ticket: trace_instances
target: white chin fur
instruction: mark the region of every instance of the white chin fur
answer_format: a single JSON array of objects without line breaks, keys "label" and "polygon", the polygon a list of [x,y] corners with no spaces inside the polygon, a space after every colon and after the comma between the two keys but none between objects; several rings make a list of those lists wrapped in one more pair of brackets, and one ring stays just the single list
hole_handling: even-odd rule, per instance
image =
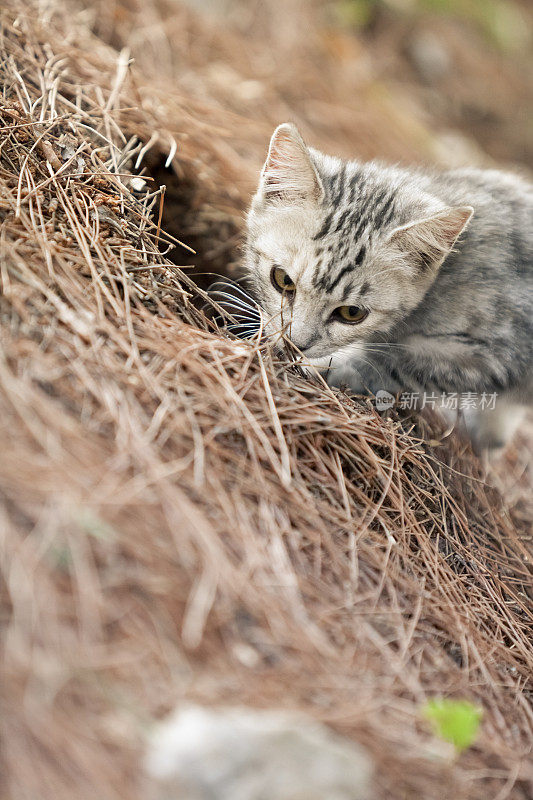
[{"label": "white chin fur", "polygon": [[356,366],[357,361],[364,356],[365,348],[364,343],[356,343],[337,351],[327,356],[316,358],[302,358],[302,365],[309,365],[315,370],[321,372],[331,386],[342,387],[349,387],[352,392],[359,393],[364,391],[364,387],[361,381]]},{"label": "white chin fur", "polygon": [[349,364],[350,361],[355,361],[359,358],[364,357],[365,349],[365,345],[362,343],[354,343],[325,356],[317,357],[307,357],[307,362],[318,370],[338,368],[342,365]]}]

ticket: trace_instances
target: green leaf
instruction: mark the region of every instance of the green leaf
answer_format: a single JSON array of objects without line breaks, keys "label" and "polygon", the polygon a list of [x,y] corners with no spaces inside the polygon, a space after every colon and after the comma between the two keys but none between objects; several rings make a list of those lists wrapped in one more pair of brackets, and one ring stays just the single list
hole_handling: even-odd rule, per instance
[{"label": "green leaf", "polygon": [[344,28],[365,28],[371,20],[374,11],[380,0],[337,0],[334,6],[338,23]]},{"label": "green leaf", "polygon": [[457,752],[461,752],[472,745],[476,739],[482,716],[482,709],[465,700],[456,700],[441,698],[433,698],[428,700],[422,709],[423,716],[430,721],[436,735],[453,744]]}]

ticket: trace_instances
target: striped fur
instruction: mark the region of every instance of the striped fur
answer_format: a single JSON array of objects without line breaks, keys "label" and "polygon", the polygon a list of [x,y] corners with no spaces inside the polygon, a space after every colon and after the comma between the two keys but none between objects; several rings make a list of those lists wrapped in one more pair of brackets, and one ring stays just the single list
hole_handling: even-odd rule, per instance
[{"label": "striped fur", "polygon": [[[267,321],[266,330],[274,337],[289,337],[314,367],[327,369],[328,382],[359,392],[414,390],[418,391],[498,393],[498,418],[505,418],[505,407],[517,418],[516,409],[532,403],[533,279],[533,187],[522,178],[493,170],[458,170],[436,173],[333,158],[306,147],[294,126],[284,125],[276,129],[249,214],[245,264]],[[473,422],[473,436],[482,446],[496,445],[499,435],[495,430],[511,429],[508,418],[499,427],[483,416]],[[271,285],[270,274],[274,264],[286,271],[297,288],[291,296],[283,296]],[[332,312],[342,305],[362,307],[370,313],[359,325],[343,324]]]}]

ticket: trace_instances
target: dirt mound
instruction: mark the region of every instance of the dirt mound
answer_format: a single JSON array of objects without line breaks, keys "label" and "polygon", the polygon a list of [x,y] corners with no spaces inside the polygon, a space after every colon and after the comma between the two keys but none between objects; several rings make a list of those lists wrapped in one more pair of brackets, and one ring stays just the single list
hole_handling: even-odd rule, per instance
[{"label": "dirt mound", "polygon": [[[184,698],[208,704],[232,703],[301,709],[366,746],[377,765],[376,797],[528,798],[531,787],[531,570],[528,522],[483,483],[479,465],[461,442],[440,437],[437,424],[415,435],[405,420],[381,418],[370,403],[358,403],[300,375],[259,346],[220,336],[198,308],[198,292],[187,275],[165,251],[176,242],[161,223],[164,191],[146,192],[130,175],[141,155],[163,170],[167,157],[177,171],[176,189],[183,211],[175,227],[182,242],[200,234],[193,220],[214,221],[209,234],[216,243],[217,220],[239,227],[239,214],[253,176],[266,122],[239,129],[237,112],[224,110],[213,100],[161,82],[161,98],[152,77],[90,31],[91,17],[62,4],[8,2],[2,7],[0,143],[0,388],[3,677],[1,682],[5,796],[16,798],[142,798],[149,790],[139,764],[146,725]],[[426,698],[442,694],[470,698],[484,707],[480,741],[456,762],[423,723],[419,710]]]}]

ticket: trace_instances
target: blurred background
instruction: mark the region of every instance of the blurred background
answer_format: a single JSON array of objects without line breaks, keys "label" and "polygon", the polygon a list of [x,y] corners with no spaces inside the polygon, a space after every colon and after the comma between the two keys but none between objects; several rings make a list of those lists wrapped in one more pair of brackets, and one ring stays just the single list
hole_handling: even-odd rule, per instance
[{"label": "blurred background", "polygon": [[[242,220],[274,127],[285,120],[297,122],[309,144],[341,156],[446,166],[497,165],[525,171],[533,165],[533,4],[528,0],[184,0],[81,0],[94,32],[117,49],[126,48],[143,74],[153,80],[149,99],[155,116],[173,121],[185,116],[192,96],[196,101],[195,111],[219,128],[220,138],[209,144],[229,166],[223,177],[213,168],[211,196],[202,198],[183,173],[177,187],[173,171],[162,162],[146,161],[150,174],[167,187],[163,225],[175,235],[185,228],[189,233],[188,243],[198,251],[196,259],[177,254],[180,264],[200,264],[198,271],[236,272]],[[202,186],[212,160],[211,155],[198,165]],[[169,108],[180,93],[187,99],[183,109]]]},{"label": "blurred background", "polygon": [[533,159],[532,101],[533,97],[533,4],[528,0],[185,0],[109,0],[84,4],[94,12],[94,27],[115,46],[131,46],[135,59],[161,79],[170,77],[188,89],[194,88],[247,119],[268,120],[273,124],[289,117],[298,119],[308,132],[335,151],[366,157],[382,155],[402,160],[431,158],[449,164],[492,159],[531,167]]}]

